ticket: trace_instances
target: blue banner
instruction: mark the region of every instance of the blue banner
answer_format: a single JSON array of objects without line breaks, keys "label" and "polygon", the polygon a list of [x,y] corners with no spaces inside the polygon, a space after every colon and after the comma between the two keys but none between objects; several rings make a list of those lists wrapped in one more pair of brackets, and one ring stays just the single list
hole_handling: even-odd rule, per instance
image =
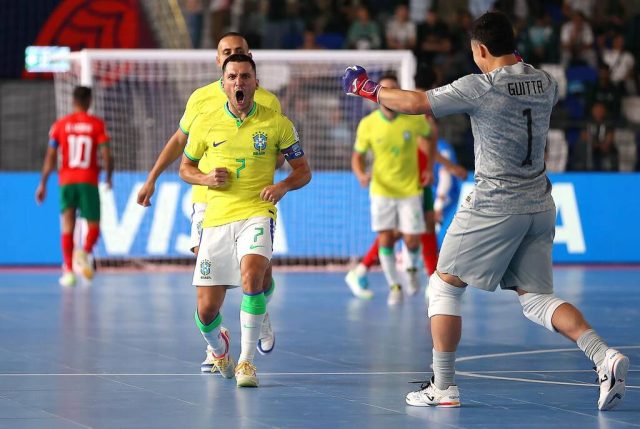
[{"label": "blue banner", "polygon": [[[553,261],[560,263],[640,263],[640,251],[637,245],[640,204],[635,202],[634,190],[640,188],[640,174],[559,174],[551,176],[558,215]],[[361,188],[350,172],[315,172],[311,183],[304,189],[287,194],[278,206],[278,217],[274,252],[276,256],[341,258],[361,255],[371,245],[374,235],[370,230],[368,190]],[[95,253],[100,257],[115,258],[155,258],[188,256],[191,209],[191,189],[173,173],[163,174],[157,184],[151,208],[137,206],[136,195],[147,174],[119,172],[115,174],[113,191],[101,187],[101,238]],[[57,264],[61,262],[59,218],[59,197],[56,177],[51,177],[46,202],[41,206],[36,205],[34,195],[39,179],[38,173],[0,173],[0,229],[5,245],[0,247],[0,265],[33,264]],[[466,183],[461,194],[465,196],[472,184]]]}]

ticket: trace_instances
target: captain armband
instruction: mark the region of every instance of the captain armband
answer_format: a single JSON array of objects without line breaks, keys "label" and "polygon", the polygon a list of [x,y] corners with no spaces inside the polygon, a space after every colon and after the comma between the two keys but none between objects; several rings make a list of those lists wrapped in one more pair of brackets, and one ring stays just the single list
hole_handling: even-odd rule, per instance
[{"label": "captain armband", "polygon": [[288,161],[300,158],[304,156],[304,153],[301,146],[299,142],[297,142],[292,145],[286,148],[281,150],[281,152],[284,156],[287,161]]}]

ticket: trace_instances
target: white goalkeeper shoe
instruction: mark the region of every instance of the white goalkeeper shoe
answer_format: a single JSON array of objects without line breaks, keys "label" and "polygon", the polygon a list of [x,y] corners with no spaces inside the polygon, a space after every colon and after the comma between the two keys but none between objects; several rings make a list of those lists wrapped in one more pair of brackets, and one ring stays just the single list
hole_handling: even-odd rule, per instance
[{"label": "white goalkeeper shoe", "polygon": [[257,348],[260,354],[265,355],[269,353],[273,350],[275,343],[275,336],[270,320],[268,311],[265,315],[263,322],[261,326],[260,336],[258,341]]},{"label": "white goalkeeper shoe", "polygon": [[421,385],[420,390],[408,393],[406,396],[406,402],[408,405],[422,407],[432,406],[439,407],[460,407],[460,396],[458,388],[456,385],[449,386],[446,390],[441,390],[436,387],[434,383],[434,376],[427,382]]},{"label": "white goalkeeper shoe", "polygon": [[610,348],[605,353],[605,359],[601,366],[596,369],[600,386],[600,392],[598,402],[598,409],[603,411],[612,409],[618,405],[624,397],[626,388],[625,382],[629,366],[629,358],[614,349]]}]

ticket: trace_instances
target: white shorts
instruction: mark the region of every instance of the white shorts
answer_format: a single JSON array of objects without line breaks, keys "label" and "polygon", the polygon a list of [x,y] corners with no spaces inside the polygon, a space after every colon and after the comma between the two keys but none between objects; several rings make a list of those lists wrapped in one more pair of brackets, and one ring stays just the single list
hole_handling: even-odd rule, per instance
[{"label": "white shorts", "polygon": [[193,285],[198,286],[219,286],[238,287],[242,286],[240,266],[243,257],[248,254],[257,254],[271,260],[273,248],[273,237],[275,229],[275,222],[269,217],[255,217],[215,227],[204,228],[194,272]]},{"label": "white shorts", "polygon": [[204,217],[207,205],[206,203],[193,203],[193,210],[191,218],[190,250],[193,252],[194,248],[199,246],[201,241],[202,233],[202,224]]},{"label": "white shorts", "polygon": [[418,235],[426,232],[422,203],[422,194],[405,198],[393,198],[378,196],[371,196],[371,212],[372,230],[376,232],[388,230],[397,230],[404,234]]}]

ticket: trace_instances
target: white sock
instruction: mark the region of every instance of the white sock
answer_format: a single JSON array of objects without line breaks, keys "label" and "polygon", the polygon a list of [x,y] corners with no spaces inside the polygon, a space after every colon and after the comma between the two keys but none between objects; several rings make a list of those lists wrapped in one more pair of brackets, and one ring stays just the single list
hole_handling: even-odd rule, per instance
[{"label": "white sock", "polygon": [[437,388],[441,390],[446,390],[449,386],[454,385],[455,365],[455,352],[439,352],[433,349],[433,361],[434,383]]},{"label": "white sock", "polygon": [[220,329],[222,322],[222,316],[220,312],[208,325],[203,324],[200,318],[197,309],[194,316],[196,324],[205,340],[213,350],[214,355],[221,357],[228,351],[228,343],[222,339]]},{"label": "white sock", "polygon": [[606,351],[609,347],[597,333],[593,329],[589,329],[580,336],[576,342],[578,346],[595,365],[597,367],[601,366],[605,358]]},{"label": "white sock", "polygon": [[255,355],[257,342],[260,336],[261,327],[264,319],[264,314],[255,315],[241,310],[240,314],[241,330],[241,353],[238,362],[246,361],[253,362]]},{"label": "white sock", "polygon": [[390,287],[394,285],[400,285],[399,276],[397,272],[395,260],[395,255],[392,248],[380,247],[379,253],[379,257],[382,268],[386,279]]},{"label": "white sock", "polygon": [[355,274],[359,277],[362,277],[366,275],[368,271],[367,267],[363,264],[362,263],[358,263],[354,270]]},{"label": "white sock", "polygon": [[209,345],[212,349],[215,356],[218,357],[222,357],[228,350],[228,344],[223,340],[221,336],[220,327],[218,327],[209,332],[200,331],[205,340]]},{"label": "white sock", "polygon": [[413,251],[409,249],[403,241],[403,260],[406,270],[412,270],[417,269],[420,259],[421,255],[420,250],[421,250],[420,246],[413,250]]}]

